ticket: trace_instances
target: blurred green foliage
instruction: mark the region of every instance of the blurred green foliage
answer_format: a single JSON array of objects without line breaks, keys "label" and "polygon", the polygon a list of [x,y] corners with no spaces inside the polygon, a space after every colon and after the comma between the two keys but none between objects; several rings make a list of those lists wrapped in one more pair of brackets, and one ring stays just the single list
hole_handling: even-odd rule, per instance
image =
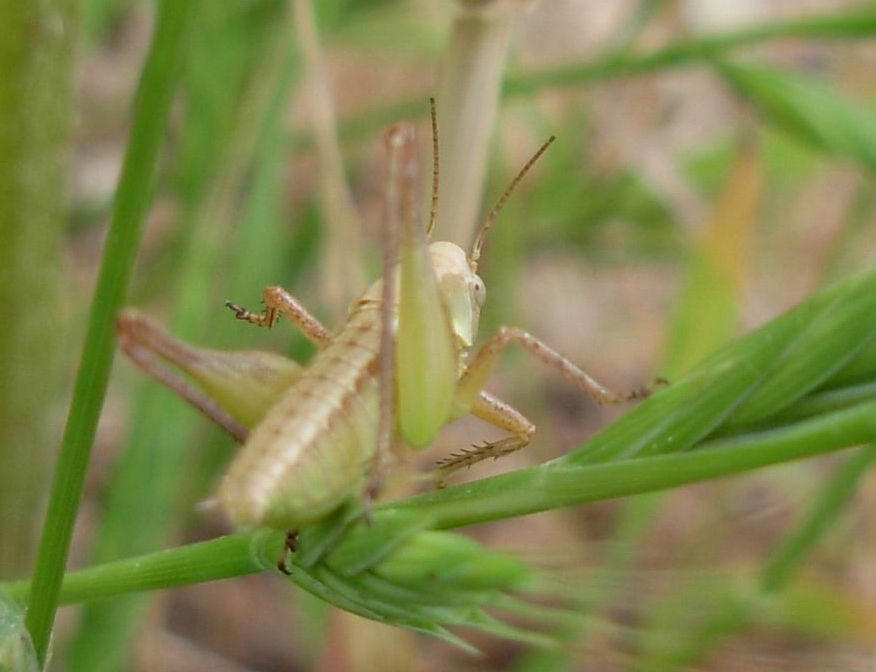
[{"label": "blurred green foliage", "polygon": [[[537,139],[554,132],[560,139],[509,203],[485,254],[491,322],[513,318],[510,295],[530,256],[560,251],[607,273],[620,264],[657,269],[681,281],[667,321],[664,368],[678,383],[558,463],[475,484],[471,502],[453,488],[409,503],[422,517],[395,567],[426,547],[454,547],[482,579],[477,547],[424,530],[458,506],[475,522],[509,515],[661,489],[817,452],[832,420],[849,430],[849,441],[866,438],[873,369],[869,275],[860,275],[725,351],[744,321],[746,303],[764,277],[787,283],[782,252],[797,241],[789,203],[798,203],[820,174],[844,164],[860,174],[824,254],[798,294],[872,265],[876,123],[869,98],[831,75],[842,63],[793,68],[743,48],[793,38],[829,50],[874,37],[876,14],[869,7],[698,37],[683,34],[652,51],[639,46],[649,25],[671,21],[673,2],[643,1],[602,52],[587,60],[508,76],[503,90],[510,104],[501,121]],[[137,96],[124,176],[117,187],[113,218],[136,229],[154,204],[155,234],[141,252],[128,301],[165,315],[170,332],[199,344],[230,347],[270,345],[301,360],[311,353],[286,325],[270,336],[239,328],[220,308],[225,298],[252,304],[265,284],[283,284],[314,299],[327,238],[308,155],[314,139],[300,125],[290,130],[289,111],[299,105],[302,66],[284,1],[191,2],[188,30],[158,23]],[[619,505],[613,546],[600,557],[608,570],[578,623],[564,623],[570,643],[603,634],[633,655],[625,669],[669,670],[707,660],[723,642],[748,628],[771,628],[804,642],[827,641],[839,649],[851,642],[873,642],[862,627],[873,615],[848,585],[834,592],[816,572],[802,571],[811,555],[850,525],[850,507],[872,462],[872,447],[848,455],[832,473],[806,472],[807,506],[800,506],[770,553],[703,574],[678,566],[677,583],[635,604],[635,624],[620,634],[609,625],[613,605],[633,610],[623,584],[650,543],[666,499],[651,494]],[[138,383],[125,440],[103,495],[94,503],[100,520],[88,561],[116,581],[115,593],[136,590],[136,568],[115,574],[111,562],[138,555],[157,563],[156,550],[187,553],[196,502],[206,497],[233,447],[163,389]],[[599,129],[591,105],[597,83],[621,86],[625,78],[653,77],[696,65],[747,111],[720,135],[667,159],[702,205],[702,222],[683,221],[677,202],[634,161],[606,161],[593,149]],[[409,68],[423,87],[422,61],[441,56],[445,14],[396,0],[334,0],[315,6],[323,43],[344,74],[354,61],[363,82]],[[73,637],[60,654],[68,670],[124,670],[146,607],[144,596],[89,603]],[[425,98],[420,90],[370,108],[351,95],[340,121],[343,149],[364,210],[380,198],[372,150],[384,125],[403,116],[425,117]],[[125,295],[137,235],[121,246],[111,232],[106,255],[114,292],[97,291],[86,355],[98,363],[93,381],[109,374],[112,320]],[[88,0],[82,16],[86,58],[98,58],[124,24],[154,10],[150,3]],[[209,579],[256,571],[270,564],[248,562],[251,545],[230,538],[221,564],[216,545],[172,565],[165,586],[209,580],[195,565],[212,568]],[[534,655],[520,669],[558,669],[574,664],[573,648]],[[508,153],[496,151],[487,201],[502,190],[515,169]],[[56,478],[81,489],[91,439],[85,435],[75,469],[63,460]],[[43,573],[61,575],[68,533],[58,535],[54,560],[42,553]],[[98,210],[73,206],[82,226],[71,231],[74,243],[99,224]],[[502,627],[449,609],[441,617],[500,633]],[[97,383],[86,408],[75,399],[71,418],[95,415],[103,392]],[[78,583],[77,599],[100,594],[96,577]],[[717,428],[724,432],[700,452],[683,453]],[[710,536],[691,530],[685,544],[708,548]],[[61,517],[72,525],[79,498],[67,499]],[[124,365],[118,371],[119,388],[132,387],[134,374]],[[8,66],[0,73],[7,84],[28,71]],[[49,593],[36,611],[47,619],[55,610]],[[462,607],[490,606],[486,589]],[[15,277],[2,281],[13,295],[27,285]],[[154,67],[164,48],[179,62]],[[86,302],[74,296],[72,313],[83,317]],[[50,408],[66,396],[62,390],[41,401]],[[370,584],[371,595],[386,598],[387,585]],[[361,254],[374,268],[377,242]],[[757,453],[784,440],[786,453]],[[732,544],[734,530],[717,529],[716,537]],[[47,632],[34,637],[43,656]],[[691,611],[708,617],[691,625]],[[172,2],[160,2],[165,21]],[[316,305],[317,315],[336,308]],[[562,105],[542,103],[555,95]]]}]

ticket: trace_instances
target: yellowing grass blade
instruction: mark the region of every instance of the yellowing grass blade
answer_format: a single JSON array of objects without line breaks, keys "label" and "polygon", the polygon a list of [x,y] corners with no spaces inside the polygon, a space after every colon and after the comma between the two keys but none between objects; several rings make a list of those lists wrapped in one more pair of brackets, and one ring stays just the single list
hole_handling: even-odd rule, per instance
[{"label": "yellowing grass blade", "polygon": [[750,247],[758,217],[763,181],[760,156],[757,147],[747,145],[742,147],[709,217],[693,242],[686,276],[679,299],[663,370],[670,379],[674,380],[732,338],[738,327],[739,304],[749,272]]}]

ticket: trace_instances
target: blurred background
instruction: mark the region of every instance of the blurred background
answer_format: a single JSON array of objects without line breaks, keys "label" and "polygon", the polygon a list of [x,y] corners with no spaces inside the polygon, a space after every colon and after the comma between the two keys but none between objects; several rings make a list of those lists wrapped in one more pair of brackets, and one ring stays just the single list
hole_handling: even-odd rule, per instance
[{"label": "blurred background", "polygon": [[[177,93],[150,210],[128,300],[178,336],[204,346],[273,349],[304,361],[313,351],[286,323],[267,333],[237,324],[222,305],[226,298],[255,308],[264,285],[283,284],[330,326],[340,326],[349,301],[380,273],[379,258],[385,187],[383,130],[401,117],[417,121],[423,141],[424,198],[430,171],[428,97],[437,96],[441,160],[438,237],[467,245],[481,219],[536,148],[551,134],[559,138],[510,198],[488,239],[480,270],[488,288],[481,338],[503,323],[521,326],[551,344],[612,389],[631,390],[658,375],[675,378],[722,344],[789,308],[815,289],[874,262],[876,14],[865,3],[834,0],[686,0],[500,0],[425,2],[414,0],[231,0],[194,3]],[[494,639],[474,638],[485,655],[477,659],[439,642],[344,615],[266,575],[96,603],[60,612],[52,669],[63,670],[652,670],[872,670],[874,665],[874,479],[865,478],[782,598],[752,594],[750,578],[776,543],[801,520],[836,461],[824,458],[667,493],[534,516],[474,530],[482,541],[563,575],[588,609],[571,651],[544,653]],[[10,21],[0,29],[0,152],[0,282],[6,322],[0,333],[0,566],[5,576],[27,577],[126,144],[135,89],[154,27],[154,3],[125,0],[10,4]],[[77,568],[226,533],[223,521],[197,511],[236,449],[231,439],[118,357],[95,444],[70,564]],[[525,451],[456,478],[475,478],[550,459],[585,441],[624,409],[598,407],[532,359],[515,350],[506,355],[490,387],[537,422],[537,439]],[[451,427],[418,466],[424,469],[448,452],[493,436],[491,428],[467,419]],[[760,619],[742,606],[763,599]]]}]

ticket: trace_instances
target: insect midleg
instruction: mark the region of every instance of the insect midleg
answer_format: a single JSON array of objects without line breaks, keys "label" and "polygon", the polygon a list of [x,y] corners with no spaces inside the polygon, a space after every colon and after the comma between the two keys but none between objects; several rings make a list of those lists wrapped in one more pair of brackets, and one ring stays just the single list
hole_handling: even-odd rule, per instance
[{"label": "insect midleg", "polygon": [[547,365],[559,372],[583,392],[601,404],[613,404],[647,397],[654,386],[645,386],[626,393],[617,393],[609,390],[572,362],[555,350],[534,336],[523,330],[515,327],[501,326],[494,335],[483,344],[470,361],[459,380],[456,399],[457,408],[469,409],[474,407],[476,401],[504,349],[512,342],[520,345]]},{"label": "insect midleg", "polygon": [[282,315],[299,328],[304,335],[319,348],[323,348],[331,342],[332,335],[317,318],[312,315],[296,298],[283,288],[278,286],[268,286],[263,291],[263,302],[266,308],[260,313],[254,313],[239,305],[227,301],[225,305],[232,310],[237,318],[259,326],[271,328],[278,316]]},{"label": "insect midleg", "polygon": [[473,446],[450,455],[437,463],[437,486],[443,488],[443,481],[449,474],[489,458],[498,458],[516,451],[526,446],[530,441],[536,429],[534,424],[514,407],[485,391],[481,391],[471,409],[471,414],[485,421],[510,432],[511,436],[495,441]]}]

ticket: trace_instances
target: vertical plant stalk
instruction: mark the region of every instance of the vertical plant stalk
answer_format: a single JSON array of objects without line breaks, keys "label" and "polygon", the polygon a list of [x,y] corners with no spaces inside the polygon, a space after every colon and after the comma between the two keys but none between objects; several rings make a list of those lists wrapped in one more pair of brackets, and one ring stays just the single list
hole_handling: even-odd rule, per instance
[{"label": "vertical plant stalk", "polygon": [[[248,276],[247,291],[252,291],[253,271],[241,271],[239,255],[243,249],[252,256],[250,240],[242,243],[237,235],[263,236],[265,227],[273,228],[268,218],[259,218],[245,235],[239,222],[241,204],[250,201],[249,190],[264,178],[250,176],[259,170],[258,148],[276,113],[265,110],[281,106],[288,88],[289,52],[288,37],[275,20],[259,34],[228,19],[226,8],[215,4],[198,10],[198,43],[187,50],[179,95],[187,103],[174,131],[183,146],[197,136],[197,128],[221,109],[225,123],[215,123],[209,143],[199,144],[195,159],[181,146],[173,154],[177,181],[188,186],[179,194],[180,216],[176,222],[178,259],[173,271],[173,307],[169,320],[173,333],[195,341],[211,330],[214,339],[229,315],[217,297],[244,296],[231,288],[230,277]],[[139,555],[158,548],[177,535],[181,512],[190,512],[194,473],[202,472],[199,447],[197,417],[188,408],[152,384],[140,389],[132,406],[127,439],[116,460],[114,472],[103,497],[100,530],[94,540],[91,562],[99,563]],[[162,619],[155,608],[149,609],[149,595],[130,595],[125,599],[91,603],[83,609],[76,635],[68,642],[65,661],[68,672],[128,669],[145,612],[154,623]],[[223,68],[208,74],[199,69],[206,43],[221,43],[229,50],[241,49],[241,33],[252,39],[246,69]],[[259,271],[276,267],[263,247],[258,247]],[[223,80],[220,86],[209,85],[214,76]]]},{"label": "vertical plant stalk", "polygon": [[453,25],[451,39],[442,68],[437,110],[442,167],[440,203],[437,226],[437,239],[453,241],[467,250],[475,226],[478,222],[484,182],[488,145],[498,109],[502,79],[513,21],[522,2],[518,0],[493,0],[487,2],[460,0],[458,13]]},{"label": "vertical plant stalk", "polygon": [[54,0],[36,3],[25,0],[6,0],[0,4],[0,151],[0,297],[4,318],[0,338],[0,460],[0,575],[23,575],[31,567],[36,539],[37,519],[48,478],[47,471],[55,438],[51,433],[53,423],[45,420],[59,399],[61,327],[58,297],[61,248],[65,229],[66,177],[74,41],[78,30],[77,3],[71,0]]},{"label": "vertical plant stalk", "polygon": [[90,314],[86,339],[51,491],[47,514],[41,537],[26,622],[40,661],[44,664],[71,538],[95,431],[106,388],[115,345],[114,319],[124,300],[155,181],[157,161],[175,88],[190,6],[186,0],[160,2],[153,40],[136,93],[132,127]]},{"label": "vertical plant stalk", "polygon": [[310,0],[294,0],[291,13],[294,31],[298,38],[305,65],[304,77],[310,114],[320,165],[320,191],[325,224],[327,231],[326,261],[321,284],[332,313],[338,321],[343,317],[348,306],[365,284],[365,279],[361,251],[361,230],[357,213],[344,176],[344,168],[338,139],[337,124],[330,84],[318,36],[315,18]]}]

